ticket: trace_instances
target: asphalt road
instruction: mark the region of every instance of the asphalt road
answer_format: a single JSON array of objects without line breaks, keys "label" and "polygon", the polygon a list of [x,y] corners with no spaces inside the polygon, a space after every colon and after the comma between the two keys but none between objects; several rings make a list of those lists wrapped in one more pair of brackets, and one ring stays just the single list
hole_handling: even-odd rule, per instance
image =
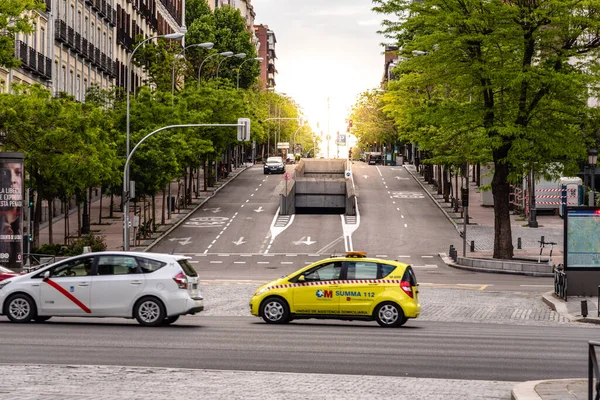
[{"label": "asphalt road", "polygon": [[[302,214],[291,217],[282,217],[277,215],[279,196],[285,182],[282,175],[263,175],[262,165],[256,165],[240,174],[151,250],[155,252],[173,252],[188,255],[204,280],[245,280],[268,281],[291,273],[304,266],[333,254],[346,252],[348,245],[344,239],[343,220],[340,215],[316,215]],[[545,292],[552,289],[552,279],[521,276],[478,273],[454,269],[446,266],[437,254],[447,251],[450,245],[460,246],[462,240],[452,225],[403,167],[371,166],[356,161],[352,168],[354,181],[358,196],[358,209],[357,228],[351,235],[352,249],[365,251],[371,256],[397,260],[412,264],[421,283],[445,285],[474,285],[486,290]],[[287,165],[288,172],[296,166]]]},{"label": "asphalt road", "polygon": [[167,328],[142,328],[132,321],[112,319],[96,319],[90,320],[58,318],[41,325],[18,325],[9,323],[0,316],[2,363],[47,363],[117,365],[263,371],[327,373],[451,379],[517,381],[587,376],[587,343],[595,331],[588,328],[564,327],[538,327],[511,325],[411,321],[402,328],[384,329],[371,322],[300,321],[281,326],[272,326],[250,317],[183,317],[178,324]]}]

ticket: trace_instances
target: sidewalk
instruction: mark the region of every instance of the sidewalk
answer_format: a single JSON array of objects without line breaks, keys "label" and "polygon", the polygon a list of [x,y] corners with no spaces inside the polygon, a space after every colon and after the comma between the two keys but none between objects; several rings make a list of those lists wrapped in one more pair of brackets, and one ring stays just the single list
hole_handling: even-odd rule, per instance
[{"label": "sidewalk", "polygon": [[[163,199],[162,192],[157,195],[155,200],[157,232],[153,232],[151,237],[139,241],[134,246],[132,241],[130,247],[130,251],[143,251],[151,247],[155,241],[179,225],[188,215],[196,210],[236,176],[247,168],[244,164],[241,168],[233,169],[227,178],[219,180],[213,187],[208,187],[206,191],[200,191],[197,197],[192,194],[192,204],[171,213],[170,220],[165,209],[165,224],[161,224],[162,217]],[[123,213],[118,210],[120,203],[120,197],[115,196],[112,218],[110,217],[110,197],[104,196],[101,202],[99,197],[93,200],[91,206],[90,229],[93,234],[103,236],[108,250],[123,250]],[[65,216],[61,214],[53,219],[52,233],[53,243],[64,244],[65,236]],[[70,229],[70,235],[76,235],[79,217],[75,209],[69,215],[68,222]],[[39,244],[49,243],[49,223],[40,225]],[[177,199],[178,193],[178,184],[175,180],[171,185],[171,195]],[[200,174],[200,188],[203,189],[203,170]],[[148,218],[152,218],[151,213],[151,207],[148,207]],[[133,229],[131,229],[131,236],[133,241]],[[141,207],[139,201],[136,206]],[[143,222],[141,217],[139,223]],[[133,201],[131,204],[133,210]]]},{"label": "sidewalk", "polygon": [[[526,221],[522,220],[519,215],[511,215],[511,225],[514,245],[520,237],[521,249],[515,246],[514,257],[535,260],[539,259],[541,235],[545,241],[558,243],[553,249],[551,262],[557,265],[563,262],[563,246],[564,224],[563,219],[557,215],[537,215],[538,228],[529,228]],[[493,207],[485,207],[481,205],[479,188],[473,182],[469,182],[469,222],[467,226],[467,249],[473,240],[475,245],[475,252],[467,251],[467,257],[480,258],[492,258],[494,234],[494,214]],[[513,389],[511,395],[511,400],[582,400],[588,398],[588,379],[559,379],[539,381],[530,381],[517,384]],[[572,321],[587,322],[600,324],[600,318],[598,314],[598,297],[578,297],[565,301],[555,296],[553,292],[549,292],[542,295],[542,300],[551,308]],[[437,187],[428,183],[413,165],[404,165],[405,168],[422,187],[455,227],[458,232],[462,237],[464,220],[461,214],[454,211],[449,203],[445,203],[443,197],[437,193]],[[581,301],[586,301],[588,306],[588,316],[584,318],[581,313]],[[550,248],[543,248],[542,260],[548,261]]]}]

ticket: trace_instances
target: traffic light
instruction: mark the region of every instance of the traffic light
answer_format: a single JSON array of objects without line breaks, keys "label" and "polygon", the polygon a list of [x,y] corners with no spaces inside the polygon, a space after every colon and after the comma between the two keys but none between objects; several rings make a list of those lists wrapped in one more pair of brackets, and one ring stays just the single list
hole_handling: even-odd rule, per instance
[{"label": "traffic light", "polygon": [[34,190],[33,188],[29,188],[28,191],[28,204],[30,208],[33,208],[34,206]]}]

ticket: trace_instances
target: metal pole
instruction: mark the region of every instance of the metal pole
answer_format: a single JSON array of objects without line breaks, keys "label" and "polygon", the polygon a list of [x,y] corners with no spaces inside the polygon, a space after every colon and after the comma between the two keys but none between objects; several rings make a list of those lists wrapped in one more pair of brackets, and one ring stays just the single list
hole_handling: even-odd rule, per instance
[{"label": "metal pole", "polygon": [[224,59],[220,61],[217,68],[216,77],[216,88],[218,88],[219,71],[220,69],[221,64],[229,58],[233,56],[225,56]]},{"label": "metal pole", "polygon": [[591,196],[591,202],[590,206],[591,206],[595,207],[596,203],[595,202],[595,171],[596,167],[597,166],[593,165],[591,167],[592,172],[591,183],[591,188],[592,192],[590,198]]},{"label": "metal pole", "polygon": [[140,145],[146,141],[151,136],[161,131],[174,128],[199,127],[229,126],[233,127],[244,126],[243,124],[184,124],[182,125],[171,125],[160,128],[148,134],[141,140],[135,146],[128,155],[125,163],[123,175],[123,194],[127,208],[124,210],[123,217],[124,232],[123,241],[123,247],[124,251],[129,251],[129,217],[128,208],[129,204],[128,191],[128,180],[127,180],[130,162],[131,158]]},{"label": "metal pole", "polygon": [[198,77],[198,81],[197,86],[200,87],[201,79],[201,71],[203,66],[205,62],[211,58],[220,54],[221,53],[215,53],[205,58],[202,62],[199,68]]},{"label": "metal pole", "polygon": [[464,203],[464,198],[463,200],[463,204],[468,204],[464,206],[463,215],[464,220],[463,229],[463,257],[466,257],[467,230],[468,220],[468,209],[469,187],[469,163],[467,160],[466,167],[466,189],[467,203]]}]

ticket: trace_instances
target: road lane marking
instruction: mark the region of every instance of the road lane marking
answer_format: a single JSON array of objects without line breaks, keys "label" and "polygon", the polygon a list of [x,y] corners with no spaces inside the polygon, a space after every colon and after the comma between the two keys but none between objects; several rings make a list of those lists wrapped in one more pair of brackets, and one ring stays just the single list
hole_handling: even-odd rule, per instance
[{"label": "road lane marking", "polygon": [[521,287],[545,287],[552,288],[555,286],[553,285],[540,285],[542,284],[538,285],[533,284],[531,285],[518,285]]},{"label": "road lane marking", "polygon": [[407,224],[404,224],[405,229],[407,226]]},{"label": "road lane marking", "polygon": [[379,258],[386,258],[389,256],[385,255],[377,255],[374,257]]},{"label": "road lane marking", "polygon": [[267,262],[263,261],[259,261],[259,262],[256,263],[259,264],[269,264],[268,260]]},{"label": "road lane marking", "polygon": [[412,256],[408,255],[400,255],[396,257],[400,258],[409,258]]},{"label": "road lane marking", "polygon": [[291,262],[282,261],[281,264],[293,264],[295,263]]},{"label": "road lane marking", "polygon": [[424,255],[420,257],[424,258],[432,258],[435,256],[427,255]]},{"label": "road lane marking", "polygon": [[246,264],[246,262],[244,261],[234,261],[234,264]]},{"label": "road lane marking", "polygon": [[210,264],[219,264],[223,263],[223,261],[210,261]]}]

